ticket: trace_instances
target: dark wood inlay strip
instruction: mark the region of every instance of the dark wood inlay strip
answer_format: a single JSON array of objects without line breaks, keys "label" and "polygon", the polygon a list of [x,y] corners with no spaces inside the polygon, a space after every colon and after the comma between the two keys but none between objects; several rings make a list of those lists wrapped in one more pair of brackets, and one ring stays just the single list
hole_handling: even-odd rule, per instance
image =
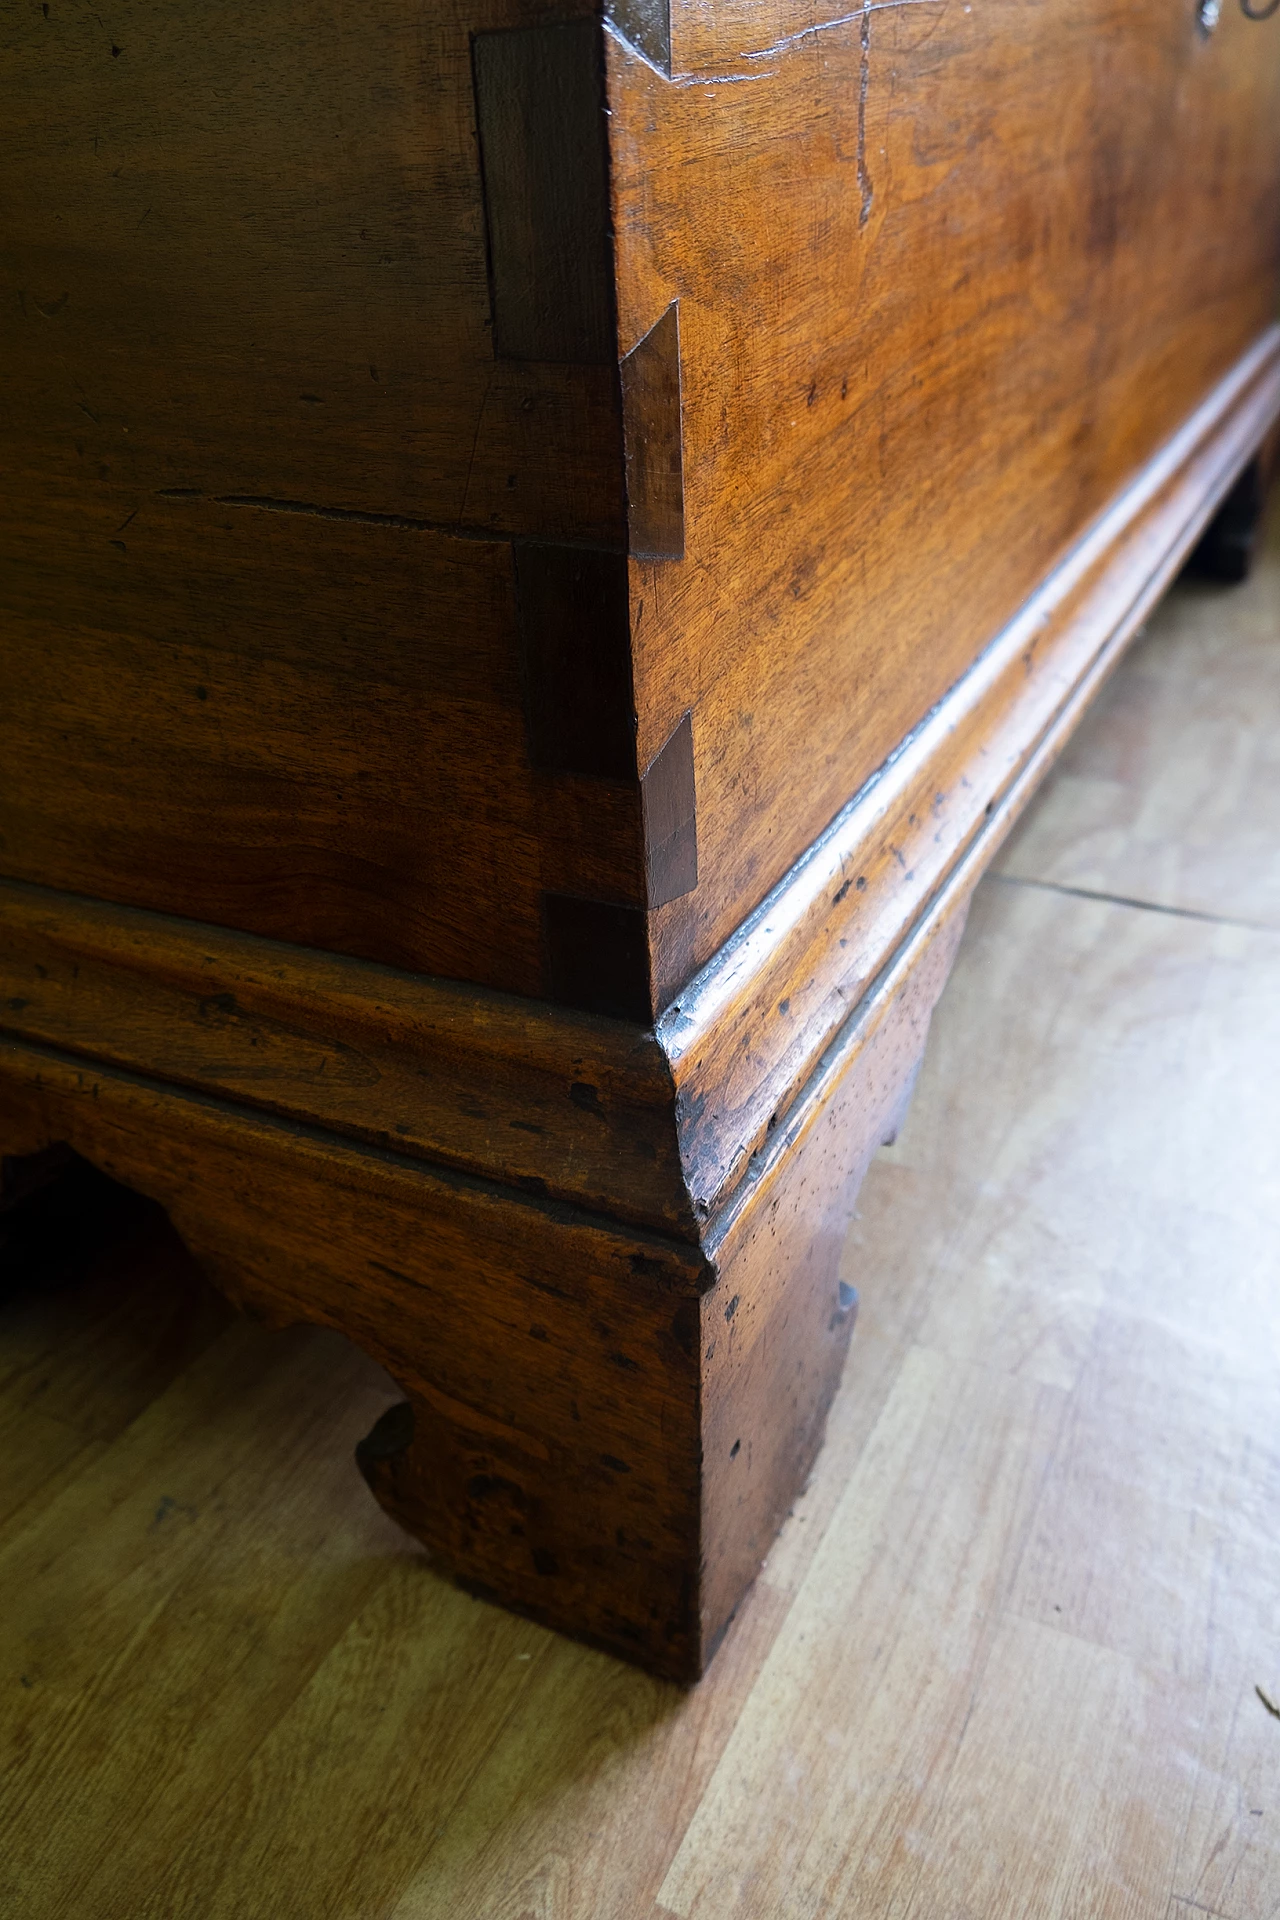
[{"label": "dark wood inlay strip", "polygon": [[608,210],[605,116],[599,24],[590,17],[555,25],[485,32],[473,36],[473,72],[484,189],[495,352],[502,357],[570,363],[608,363],[616,357]]}]

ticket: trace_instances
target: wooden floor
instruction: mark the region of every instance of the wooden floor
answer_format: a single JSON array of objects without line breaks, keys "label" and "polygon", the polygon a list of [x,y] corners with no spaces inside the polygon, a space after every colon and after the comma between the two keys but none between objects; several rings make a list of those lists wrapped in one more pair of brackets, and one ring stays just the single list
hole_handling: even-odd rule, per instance
[{"label": "wooden floor", "polygon": [[0,1312],[0,1912],[23,1920],[654,1920],[887,1919],[1258,1920],[1280,1913],[1280,1716],[1280,1606],[1280,546],[1246,589],[1180,588],[1160,612],[975,907],[907,1129],[871,1172],[846,1260],[863,1312],[822,1462],[704,1685],[688,1696],[452,1591],[367,1499],[349,1455],[394,1390],[365,1359],[324,1334],[265,1335],[209,1299],[161,1224],[142,1217],[72,1285],[21,1285]]}]

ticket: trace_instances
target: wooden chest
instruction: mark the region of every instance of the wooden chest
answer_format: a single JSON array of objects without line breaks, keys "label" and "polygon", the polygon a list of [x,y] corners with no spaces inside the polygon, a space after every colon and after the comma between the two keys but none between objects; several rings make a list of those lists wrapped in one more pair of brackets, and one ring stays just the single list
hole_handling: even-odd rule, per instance
[{"label": "wooden chest", "polygon": [[214,0],[195,12],[128,0],[93,10],[22,2],[7,23],[0,94],[0,396],[6,457],[0,503],[0,1134],[15,1194],[59,1144],[158,1199],[231,1297],[269,1318],[335,1324],[384,1361],[408,1395],[360,1449],[376,1494],[472,1586],[680,1679],[700,1673],[813,1460],[857,1306],[836,1265],[858,1179],[903,1109],[972,885],[1080,713],[1280,411],[1280,20],[1250,20],[1237,0],[866,0],[858,7],[619,0],[609,15],[557,0],[393,0],[370,16],[318,0]]}]

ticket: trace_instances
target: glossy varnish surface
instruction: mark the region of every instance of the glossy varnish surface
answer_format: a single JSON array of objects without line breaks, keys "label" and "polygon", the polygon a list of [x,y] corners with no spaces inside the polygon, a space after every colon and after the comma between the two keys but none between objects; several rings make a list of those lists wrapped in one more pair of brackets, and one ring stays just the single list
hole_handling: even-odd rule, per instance
[{"label": "glossy varnish surface", "polygon": [[1145,858],[1172,872],[1188,837],[1181,796],[1211,785],[1223,745],[1249,752],[1244,716],[1267,708],[1279,560],[1237,596],[1182,591],[1162,610],[997,879],[980,892],[905,1131],[870,1173],[843,1272],[863,1295],[859,1333],[819,1467],[709,1678],[687,1695],[457,1594],[352,1483],[349,1446],[396,1392],[369,1362],[324,1333],[263,1334],[211,1303],[162,1229],[146,1228],[73,1291],[25,1290],[0,1315],[6,1472],[0,1533],[3,1894],[23,1920],[379,1916],[401,1919],[752,1920],[971,1913],[1135,1920],[1266,1920],[1280,1898],[1280,1727],[1257,1693],[1278,1705],[1274,1428],[1278,937],[1245,858],[1266,782],[1215,802],[1220,892],[1130,904],[1064,891],[1033,850],[1080,781],[1110,797],[1118,860],[1121,802],[1140,817]]},{"label": "glossy varnish surface", "polygon": [[1280,253],[1274,211],[1280,186],[1280,22],[1250,23],[1230,4],[1211,39],[1197,31],[1193,0],[1095,0],[1060,8],[1015,1],[907,0],[904,5],[711,7],[673,0],[669,80],[612,31],[608,40],[621,345],[625,351],[678,299],[682,366],[684,561],[633,563],[633,638],[642,760],[686,708],[693,707],[699,806],[699,889],[658,913],[654,940],[659,1004],[704,960],[1015,613],[1055,563],[1275,315]]},{"label": "glossy varnish surface", "polygon": [[49,1046],[311,1123],[531,1192],[691,1236],[694,1224],[670,1117],[672,1086],[669,1065],[652,1035],[625,1025],[461,986],[14,883],[0,882],[2,1028]]},{"label": "glossy varnish surface", "polygon": [[396,0],[372,22],[319,0],[220,1],[182,20],[144,0],[101,18],[53,1],[14,14],[0,100],[0,226],[9,296],[0,305],[0,384],[7,457],[1,529],[0,872],[17,879],[647,1022],[714,953],[1275,317],[1280,22],[1250,24],[1233,5],[1206,39],[1189,0],[869,4],[861,9],[619,4],[610,20],[547,0]]},{"label": "glossy varnish surface", "polygon": [[[964,899],[998,847],[1280,401],[1280,326],[1268,330],[927,721],[667,1011],[655,1030],[12,881],[0,881],[0,1030],[29,1041],[280,1114],[488,1179],[684,1237],[722,1236],[724,1220],[779,1151],[855,1045],[888,978],[904,980],[901,959]],[[697,860],[691,809],[692,729],[687,715],[640,782],[647,862],[674,885]],[[540,604],[546,636],[565,631],[554,618],[580,596],[608,606],[622,560],[581,549],[524,547],[519,567],[527,605]],[[583,699],[541,708],[536,738],[547,761],[616,770],[619,740],[592,730],[587,706],[602,684],[588,672],[578,683]],[[591,941],[590,903],[557,895],[584,984],[598,981],[603,957]]]}]

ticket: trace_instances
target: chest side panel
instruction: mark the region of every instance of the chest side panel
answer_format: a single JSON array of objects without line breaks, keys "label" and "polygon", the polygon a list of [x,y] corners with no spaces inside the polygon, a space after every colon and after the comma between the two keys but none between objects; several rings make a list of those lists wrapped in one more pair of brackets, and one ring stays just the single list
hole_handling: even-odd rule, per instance
[{"label": "chest side panel", "polygon": [[689,8],[676,2],[670,16],[670,78],[633,49],[620,12],[609,44],[621,342],[626,351],[678,302],[684,550],[632,561],[641,762],[691,710],[697,799],[698,888],[664,910],[655,960],[663,999],[702,963],[945,692],[1275,315],[1280,177],[1280,23],[1253,25],[1227,4],[1215,36],[1201,35],[1190,0],[1096,0],[1056,9],[1016,0],[917,0],[855,9]]},{"label": "chest side panel", "polygon": [[191,12],[130,0],[90,13],[54,3],[16,9],[6,43],[0,135],[0,398],[7,463],[1,510],[0,870],[12,876],[310,945],[535,993],[547,991],[543,895],[586,897],[637,909],[643,889],[634,766],[597,769],[540,750],[528,689],[549,645],[521,600],[521,553],[563,575],[566,555],[590,553],[606,574],[623,566],[622,458],[606,208],[598,25],[530,0],[390,6],[367,18],[325,3],[223,1]]}]

